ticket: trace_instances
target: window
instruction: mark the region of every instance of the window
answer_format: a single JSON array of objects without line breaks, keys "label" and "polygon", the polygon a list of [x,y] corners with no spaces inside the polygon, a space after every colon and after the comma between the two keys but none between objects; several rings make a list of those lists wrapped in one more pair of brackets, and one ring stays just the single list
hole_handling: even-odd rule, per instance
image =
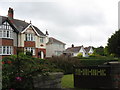
[{"label": "window", "polygon": [[34,56],[35,54],[35,48],[31,47],[25,47],[25,51],[33,52],[32,53]]},{"label": "window", "polygon": [[1,25],[0,26],[0,38],[12,38],[12,34],[13,30],[9,24],[10,23],[5,22]]},{"label": "window", "polygon": [[42,37],[40,37],[40,43],[44,43],[44,38]]},{"label": "window", "polygon": [[12,47],[10,46],[0,46],[0,55],[11,55],[12,53]]},{"label": "window", "polygon": [[12,38],[12,32],[14,31],[8,30],[0,30],[0,38]]},{"label": "window", "polygon": [[62,53],[62,51],[55,51],[55,55],[58,56],[60,56]]},{"label": "window", "polygon": [[25,35],[26,41],[35,41],[35,35],[33,34],[27,34]]},{"label": "window", "polygon": [[8,24],[10,23],[4,22],[2,26],[3,29],[6,30],[12,30],[11,26]]}]

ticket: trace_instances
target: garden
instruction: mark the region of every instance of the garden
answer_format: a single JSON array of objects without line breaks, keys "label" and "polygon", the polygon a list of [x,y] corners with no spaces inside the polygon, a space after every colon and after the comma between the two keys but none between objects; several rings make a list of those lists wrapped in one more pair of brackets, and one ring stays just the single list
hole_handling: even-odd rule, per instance
[{"label": "garden", "polygon": [[29,55],[26,55],[22,53],[21,52],[18,56],[16,55],[11,55],[13,56],[3,58],[2,63],[2,86],[3,90],[6,89],[11,89],[13,90],[19,88],[26,88],[30,90],[34,90],[33,82],[32,82],[33,77],[38,75],[39,74],[43,76],[47,76],[52,72],[63,72],[64,74],[63,78],[62,79],[62,88],[74,88],[73,81],[73,77],[74,67],[84,66],[101,65],[106,62],[113,61],[117,61],[120,59],[111,57],[108,58],[106,57],[91,57],[87,58],[79,57],[64,57],[62,56],[58,57],[54,57],[46,59],[35,58]]}]

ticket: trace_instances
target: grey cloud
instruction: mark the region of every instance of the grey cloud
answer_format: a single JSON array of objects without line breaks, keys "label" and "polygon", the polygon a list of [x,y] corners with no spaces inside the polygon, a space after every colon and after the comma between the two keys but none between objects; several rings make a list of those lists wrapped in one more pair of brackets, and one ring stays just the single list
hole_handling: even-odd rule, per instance
[{"label": "grey cloud", "polygon": [[68,11],[64,9],[63,11],[63,7],[61,10],[62,5],[61,7],[60,3],[50,2],[31,2],[33,3],[29,2],[23,3],[19,2],[21,3],[13,3],[13,4],[15,8],[15,14],[19,16],[22,16],[24,18],[31,18],[31,17],[37,20],[44,20],[53,22],[59,26],[63,26],[65,27],[72,26],[76,27],[74,26],[90,25],[100,25],[105,23],[102,13],[98,12],[90,11],[86,11],[88,12],[84,11],[82,12],[78,10],[76,11],[72,10]]}]

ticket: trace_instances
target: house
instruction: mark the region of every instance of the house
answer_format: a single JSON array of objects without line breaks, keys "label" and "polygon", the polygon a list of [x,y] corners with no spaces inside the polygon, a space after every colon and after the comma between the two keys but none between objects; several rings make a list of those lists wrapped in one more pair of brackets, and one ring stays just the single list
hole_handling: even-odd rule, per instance
[{"label": "house", "polygon": [[73,43],[72,46],[73,47],[68,48],[64,51],[64,55],[75,57],[76,56],[80,53],[81,53],[84,58],[86,56],[86,52],[83,46],[78,46],[74,47]]},{"label": "house", "polygon": [[65,43],[62,42],[52,37],[49,37],[49,40],[47,44],[46,45],[46,57],[58,56],[62,55],[64,50],[65,50]]},{"label": "house", "polygon": [[77,46],[75,47],[72,43],[72,47],[68,48],[64,51],[64,55],[68,56],[72,56],[73,57],[78,56],[78,55],[80,52],[83,57],[88,57],[90,53],[91,55],[93,52],[93,51],[92,47],[88,47],[84,48],[82,44],[82,46]]},{"label": "house", "polygon": [[44,58],[46,54],[46,38],[47,38],[45,34],[39,30],[36,26],[32,25],[32,22],[28,23],[24,21],[16,19],[14,19],[14,12],[12,8],[9,8],[8,12],[8,16],[7,17],[3,16],[0,16],[0,55],[1,59],[6,56],[17,54],[17,51],[20,50],[25,52],[28,51],[32,52],[33,56],[36,57]]},{"label": "house", "polygon": [[91,46],[87,47],[84,48],[86,52],[88,55],[88,56],[94,53],[93,47]]}]

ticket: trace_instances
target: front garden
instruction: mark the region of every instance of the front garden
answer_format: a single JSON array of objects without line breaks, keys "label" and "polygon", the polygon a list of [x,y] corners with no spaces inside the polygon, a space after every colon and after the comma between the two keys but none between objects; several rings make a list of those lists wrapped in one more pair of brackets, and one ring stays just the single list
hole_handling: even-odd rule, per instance
[{"label": "front garden", "polygon": [[32,56],[25,55],[21,53],[22,54],[17,55],[19,56],[14,55],[9,57],[5,57],[2,61],[2,88],[6,90],[6,89],[10,88],[8,89],[24,88],[26,88],[30,90],[33,90],[34,88],[32,80],[32,77],[37,76],[39,74],[45,76],[49,75],[50,72],[61,72],[63,71],[57,68],[56,69],[56,65],[51,63],[47,60],[36,58],[30,57]]},{"label": "front garden", "polygon": [[34,76],[41,75],[46,76],[50,74],[50,72],[63,72],[65,76],[62,79],[62,87],[65,88],[74,88],[73,83],[73,75],[74,67],[77,66],[88,66],[97,65],[101,65],[106,62],[120,60],[120,59],[116,58],[98,57],[83,58],[81,57],[82,58],[75,57],[77,58],[67,57],[55,57],[47,59],[41,59],[32,57],[29,55],[25,55],[22,53],[21,52],[18,56],[14,55],[13,55],[9,57],[5,57],[2,61],[2,85],[3,89],[10,88],[8,89],[22,88],[26,88],[30,90],[33,90],[34,88],[32,80]]}]

